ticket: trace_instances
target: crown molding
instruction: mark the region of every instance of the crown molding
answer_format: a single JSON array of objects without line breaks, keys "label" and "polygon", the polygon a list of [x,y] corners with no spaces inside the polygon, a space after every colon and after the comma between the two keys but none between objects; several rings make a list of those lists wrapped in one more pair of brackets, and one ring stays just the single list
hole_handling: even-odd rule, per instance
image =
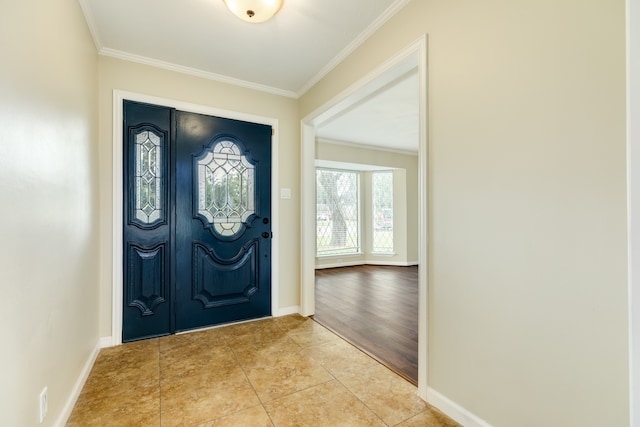
[{"label": "crown molding", "polygon": [[328,63],[313,77],[297,91],[296,99],[302,96],[317,83],[343,61],[369,38],[411,0],[397,0],[392,4],[373,22],[336,56]]},{"label": "crown molding", "polygon": [[352,142],[323,138],[316,138],[316,143],[337,145],[355,148],[388,152],[405,155],[417,157],[418,156],[418,152],[411,151],[378,146],[368,144]]},{"label": "crown molding", "polygon": [[93,14],[92,15],[91,10],[88,5],[88,0],[79,0],[79,3],[84,16],[95,46],[98,52],[103,51],[103,46],[101,41],[99,35]]},{"label": "crown molding", "polygon": [[151,66],[172,71],[233,85],[281,96],[292,98],[298,98],[295,92],[272,87],[219,74],[204,71],[199,69],[188,67],[143,56],[128,53],[112,49],[105,48],[100,51],[100,55],[107,56]]},{"label": "crown molding", "polygon": [[97,50],[100,55],[138,63],[224,83],[294,99],[298,99],[343,61],[409,2],[411,0],[397,0],[393,3],[373,22],[336,56],[328,63],[313,77],[297,91],[292,91],[269,86],[197,69],[159,60],[114,49],[104,48],[94,17],[88,4],[88,0],[78,0]]},{"label": "crown molding", "polygon": [[101,55],[138,63],[185,74],[259,91],[287,97],[297,99],[297,95],[295,92],[272,87],[219,74],[208,72],[202,70],[154,59],[121,51],[115,49],[105,48],[101,40],[94,17],[88,4],[88,0],[79,0],[79,3],[95,45],[98,52]]}]

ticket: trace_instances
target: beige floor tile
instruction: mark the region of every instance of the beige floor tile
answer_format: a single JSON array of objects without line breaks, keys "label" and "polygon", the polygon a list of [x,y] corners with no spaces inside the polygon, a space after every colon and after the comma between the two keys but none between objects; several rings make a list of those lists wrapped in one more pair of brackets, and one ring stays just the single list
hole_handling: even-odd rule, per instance
[{"label": "beige floor tile", "polygon": [[79,399],[97,405],[104,406],[105,402],[118,402],[122,399],[135,399],[136,395],[154,394],[159,392],[159,365],[156,340],[149,340],[149,342],[133,343],[101,350],[83,388]]},{"label": "beige floor tile", "polygon": [[293,394],[265,404],[265,409],[273,421],[276,427],[301,426],[369,427],[374,426],[385,426],[379,418],[337,381],[334,380]]},{"label": "beige floor tile", "polygon": [[266,343],[258,341],[251,343],[237,344],[231,347],[239,364],[244,368],[249,368],[273,364],[274,360],[293,353],[300,353],[301,347],[286,335],[275,339],[271,342]]},{"label": "beige floor tile", "polygon": [[287,316],[126,344],[101,351],[68,422],[69,427],[114,426],[165,426],[210,427],[277,426],[371,426],[382,425],[460,427],[417,397],[415,387],[391,372],[360,351],[310,319],[299,316]]},{"label": "beige floor tile", "polygon": [[242,411],[238,413],[231,415],[203,424],[197,427],[273,427],[273,424],[265,410],[262,406],[257,406]]},{"label": "beige floor tile", "polygon": [[379,363],[361,351],[342,339],[326,343],[305,348],[304,352],[318,362],[337,378],[347,375],[361,376],[366,374],[366,370],[374,366],[380,365]]},{"label": "beige floor tile", "polygon": [[338,377],[340,382],[389,425],[394,425],[411,418],[425,410],[427,406],[425,402],[417,396],[417,388],[408,382],[381,365],[376,365],[366,369],[359,373],[349,373]]},{"label": "beige floor tile", "polygon": [[255,392],[239,366],[231,366],[213,370],[203,369],[200,374],[166,380],[161,383],[161,416],[162,426],[191,426],[200,424],[220,418],[260,404]]},{"label": "beige floor tile", "polygon": [[160,374],[163,381],[178,377],[182,377],[197,374],[203,370],[214,370],[229,366],[233,366],[238,364],[235,355],[225,342],[217,343],[212,345],[195,342],[185,342],[183,346],[175,346],[160,352]]},{"label": "beige floor tile", "polygon": [[158,339],[150,339],[102,349],[98,355],[95,362],[90,375],[98,379],[103,376],[118,373],[122,374],[136,371],[141,368],[145,369],[153,367],[157,368],[158,360]]},{"label": "beige floor tile", "polygon": [[222,369],[228,367],[238,366],[238,362],[230,349],[225,352],[221,352],[216,354],[198,353],[193,353],[182,358],[177,357],[169,363],[165,359],[161,359],[161,381],[164,382],[177,378],[198,375],[204,371]]},{"label": "beige floor tile", "polygon": [[287,332],[291,339],[302,347],[307,347],[324,344],[334,341],[341,340],[337,335],[316,323],[314,322],[310,326],[293,331]]},{"label": "beige floor tile", "polygon": [[396,427],[462,427],[461,425],[442,414],[434,408],[427,408],[427,409],[408,420],[397,425]]},{"label": "beige floor tile", "polygon": [[116,357],[122,357],[126,355],[128,357],[142,356],[147,355],[151,352],[158,351],[159,339],[157,338],[143,340],[126,343],[119,346],[105,348],[100,351],[100,355],[105,358]]},{"label": "beige floor tile", "polygon": [[272,345],[282,339],[286,338],[286,333],[273,324],[270,324],[266,327],[255,327],[252,329],[241,329],[234,333],[227,332],[225,336],[228,345],[235,351],[240,351],[247,346],[266,345]]},{"label": "beige floor tile", "polygon": [[205,347],[215,347],[226,343],[225,336],[221,328],[213,328],[204,330],[183,333],[162,337],[158,339],[160,352],[165,352],[175,348],[179,348],[188,345],[195,345]]},{"label": "beige floor tile", "polygon": [[272,327],[248,331],[244,331],[243,333],[235,335],[229,334],[226,337],[226,342],[232,349],[236,350],[251,346],[270,346],[277,345],[278,342],[289,339],[286,332],[272,325]]},{"label": "beige floor tile", "polygon": [[275,325],[276,325],[286,332],[294,332],[298,330],[304,330],[308,328],[312,328],[316,325],[321,326],[312,319],[308,317],[305,317],[295,314],[291,315],[279,317],[273,319]]},{"label": "beige floor tile", "polygon": [[159,387],[137,387],[130,389],[122,389],[120,393],[112,396],[104,396],[82,392],[67,423],[67,427],[75,427],[112,426],[116,427],[125,426],[160,426],[160,394]]},{"label": "beige floor tile", "polygon": [[159,366],[156,359],[155,363],[140,363],[138,368],[130,366],[128,363],[124,363],[122,368],[118,367],[114,362],[107,365],[103,365],[91,373],[84,386],[83,393],[94,394],[107,398],[121,394],[123,390],[129,390],[133,388],[144,387],[159,387]]},{"label": "beige floor tile", "polygon": [[226,326],[220,329],[228,343],[231,343],[246,336],[259,336],[263,334],[282,334],[283,331],[275,324],[274,319],[270,318],[256,321],[247,322]]},{"label": "beige floor tile", "polygon": [[270,360],[270,362],[253,367],[245,368],[246,374],[259,397],[263,403],[294,392],[329,381],[334,378],[331,374],[313,359],[301,352],[281,355]]}]

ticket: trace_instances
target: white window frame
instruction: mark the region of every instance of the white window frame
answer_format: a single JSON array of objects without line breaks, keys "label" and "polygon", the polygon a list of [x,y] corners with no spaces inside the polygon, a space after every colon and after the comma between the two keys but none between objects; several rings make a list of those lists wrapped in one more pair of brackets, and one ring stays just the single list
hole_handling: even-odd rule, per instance
[{"label": "white window frame", "polygon": [[[395,224],[396,224],[394,208],[395,204],[395,197],[394,186],[395,178],[393,170],[376,170],[371,172],[371,230],[370,234],[371,238],[371,250],[373,255],[395,255]],[[376,219],[375,194],[376,188],[374,184],[374,176],[381,174],[390,174],[392,184],[391,195],[392,229],[391,230],[392,234],[391,243],[392,246],[390,250],[381,251],[376,249],[375,245]]]},{"label": "white window frame", "polygon": [[324,170],[338,172],[351,173],[356,176],[357,206],[357,212],[356,216],[357,220],[357,225],[356,229],[357,237],[356,250],[353,252],[348,252],[336,254],[318,254],[317,236],[317,211],[315,224],[316,230],[315,235],[316,239],[315,250],[315,254],[316,258],[341,258],[353,256],[359,256],[363,254],[362,223],[362,175],[360,171],[348,169],[343,169],[323,167],[315,167],[314,174],[316,178],[316,197],[315,204],[318,205],[317,176],[317,170]]}]

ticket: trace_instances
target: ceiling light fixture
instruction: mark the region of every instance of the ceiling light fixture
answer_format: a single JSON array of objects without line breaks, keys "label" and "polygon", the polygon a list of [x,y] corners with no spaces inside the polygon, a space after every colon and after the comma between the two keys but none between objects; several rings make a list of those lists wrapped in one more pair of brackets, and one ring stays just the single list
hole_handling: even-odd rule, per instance
[{"label": "ceiling light fixture", "polygon": [[257,23],[265,22],[274,16],[281,8],[283,0],[223,0],[229,10],[238,17],[246,22]]}]

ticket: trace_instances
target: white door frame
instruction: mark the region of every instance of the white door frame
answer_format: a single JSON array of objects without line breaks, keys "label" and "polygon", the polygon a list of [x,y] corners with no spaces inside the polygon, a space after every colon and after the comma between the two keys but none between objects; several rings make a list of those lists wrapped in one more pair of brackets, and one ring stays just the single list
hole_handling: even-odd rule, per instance
[{"label": "white door frame", "polygon": [[417,54],[418,60],[419,86],[419,135],[418,176],[419,208],[418,219],[419,241],[418,255],[419,267],[418,362],[418,395],[426,401],[427,395],[427,324],[428,290],[427,286],[428,270],[428,193],[427,98],[427,35],[422,37],[401,51],[341,93],[301,120],[301,281],[300,313],[305,316],[313,315],[315,308],[314,290],[315,286],[315,163],[315,126],[325,120],[330,111],[353,103],[362,96],[360,92],[367,86],[410,57]]},{"label": "white door frame", "polygon": [[272,240],[271,269],[271,286],[272,316],[278,316],[279,306],[279,203],[277,190],[279,187],[278,174],[273,172],[278,170],[278,119],[222,109],[136,93],[118,90],[113,90],[113,162],[112,166],[113,200],[113,218],[112,229],[113,233],[112,270],[112,330],[111,345],[118,345],[122,343],[123,268],[123,144],[122,140],[123,130],[123,100],[130,100],[174,108],[183,111],[268,125],[273,128],[272,143],[271,221],[273,236]]}]

